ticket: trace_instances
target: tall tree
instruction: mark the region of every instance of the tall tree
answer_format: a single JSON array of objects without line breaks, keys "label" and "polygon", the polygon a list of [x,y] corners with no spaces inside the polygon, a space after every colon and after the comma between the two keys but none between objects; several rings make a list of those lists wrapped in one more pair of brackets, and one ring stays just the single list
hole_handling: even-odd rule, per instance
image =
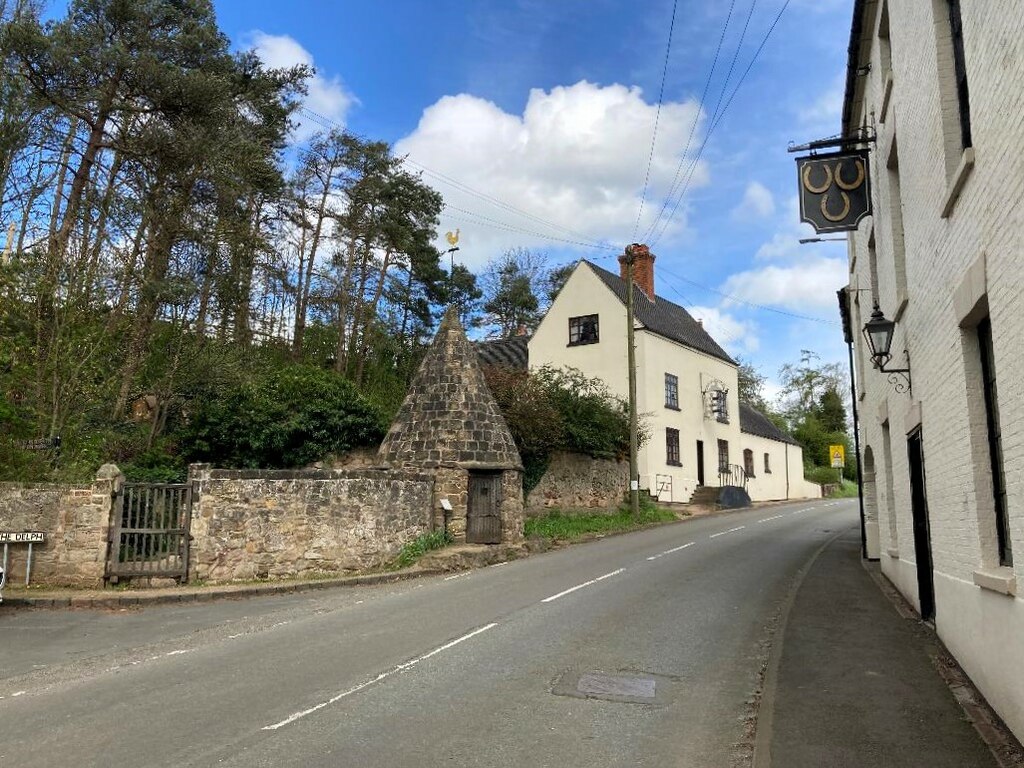
[{"label": "tall tree", "polygon": [[487,264],[481,276],[481,286],[483,293],[484,324],[490,336],[498,338],[507,338],[525,332],[532,332],[543,315],[540,296],[545,295],[544,285],[547,274],[544,257],[538,253],[522,248],[514,248],[507,251]]}]

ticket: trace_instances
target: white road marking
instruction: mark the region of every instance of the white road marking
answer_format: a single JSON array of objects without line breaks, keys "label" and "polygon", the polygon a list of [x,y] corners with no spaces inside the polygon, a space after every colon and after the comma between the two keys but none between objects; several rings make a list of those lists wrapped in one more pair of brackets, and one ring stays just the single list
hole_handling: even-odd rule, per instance
[{"label": "white road marking", "polygon": [[758,523],[762,523],[782,518],[784,516],[781,514],[773,516],[759,520],[758,519]]},{"label": "white road marking", "polygon": [[487,566],[487,567],[491,568],[495,568],[504,566],[510,564],[506,561]]},{"label": "white road marking", "polygon": [[798,514],[811,510],[808,508],[803,508],[805,509],[796,510],[790,514]]},{"label": "white road marking", "polygon": [[423,661],[432,657],[496,626],[496,622],[478,628],[423,655],[398,665],[340,693],[328,700],[305,710],[294,713],[280,722],[263,727],[262,730],[276,730],[280,728],[328,706],[342,699],[360,691],[397,673],[410,668]]},{"label": "white road marking", "polygon": [[546,603],[553,601],[578,590],[603,580],[624,572],[625,568],[619,568],[619,569],[565,590],[556,594],[543,599],[541,602]]},{"label": "white road marking", "polygon": [[745,526],[739,526],[734,528],[714,534],[710,535],[709,538],[715,538],[730,533],[741,530],[745,528]]},{"label": "white road marking", "polygon": [[12,694],[12,698],[17,697],[19,697],[25,694],[26,694],[27,691],[23,690],[16,692]]},{"label": "white road marking", "polygon": [[190,653],[193,649],[183,649],[181,650],[177,650],[166,653],[165,656],[172,656]]},{"label": "white road marking", "polygon": [[663,556],[674,553],[694,545],[696,542],[689,542],[689,543],[667,550],[656,555],[645,558],[649,561],[655,560]]},{"label": "white road marking", "polygon": [[454,580],[469,575],[470,572],[466,572],[450,576],[444,578],[444,581]]}]

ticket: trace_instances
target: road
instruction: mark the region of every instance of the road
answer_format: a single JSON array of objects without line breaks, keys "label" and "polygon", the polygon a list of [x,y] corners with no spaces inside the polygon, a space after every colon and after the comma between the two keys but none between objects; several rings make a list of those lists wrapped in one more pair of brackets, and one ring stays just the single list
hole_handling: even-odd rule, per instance
[{"label": "road", "polygon": [[797,578],[827,541],[857,525],[856,503],[817,501],[739,511],[604,539],[478,571],[380,586],[244,600],[105,612],[10,611],[0,612],[0,766],[557,766],[741,766],[750,751],[750,721],[772,630]]}]

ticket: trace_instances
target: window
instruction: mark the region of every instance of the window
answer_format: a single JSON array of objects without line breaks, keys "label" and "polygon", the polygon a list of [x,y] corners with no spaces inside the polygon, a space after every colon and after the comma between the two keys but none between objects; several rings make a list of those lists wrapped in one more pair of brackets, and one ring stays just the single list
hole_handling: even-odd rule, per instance
[{"label": "window", "polygon": [[764,474],[771,474],[770,463],[770,454],[766,452],[764,454]]},{"label": "window", "polygon": [[967,148],[972,146],[968,87],[960,6],[960,0],[947,0],[949,21],[953,55],[954,76],[959,116],[961,147]]},{"label": "window", "polygon": [[666,464],[674,466],[681,466],[680,453],[679,430],[671,428],[666,428]]},{"label": "window", "polygon": [[[889,198],[889,217],[893,266],[896,288],[896,297],[897,305],[894,310],[897,320],[907,297],[907,284],[904,231],[897,137],[894,136],[887,162],[887,174]],[[877,274],[872,289],[878,291]],[[873,295],[877,300],[878,292]]]},{"label": "window", "polygon": [[712,391],[712,412],[718,422],[729,424],[728,413],[728,390],[721,389]]},{"label": "window", "polygon": [[1011,541],[1009,533],[1006,499],[1006,487],[1001,439],[1001,431],[991,325],[987,317],[977,325],[978,340],[980,351],[990,459],[994,500],[999,558],[999,565],[1012,566],[1013,562]]},{"label": "window", "polygon": [[678,397],[678,377],[669,373],[665,373],[665,407],[672,409],[679,410]]},{"label": "window", "polygon": [[744,468],[745,474],[749,477],[754,477],[755,475],[753,453],[752,449],[746,449],[743,451],[744,461]]},{"label": "window", "polygon": [[729,448],[728,441],[719,439],[717,442],[718,448],[718,453],[719,473],[728,471],[729,465]]},{"label": "window", "polygon": [[575,317],[569,319],[569,345],[579,345],[597,343],[599,339],[598,314]]}]

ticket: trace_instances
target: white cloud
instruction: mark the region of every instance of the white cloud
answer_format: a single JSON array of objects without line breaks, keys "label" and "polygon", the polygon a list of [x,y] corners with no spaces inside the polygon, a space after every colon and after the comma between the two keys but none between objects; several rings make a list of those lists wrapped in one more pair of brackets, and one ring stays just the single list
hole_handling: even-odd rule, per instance
[{"label": "white cloud", "polygon": [[799,259],[807,253],[806,247],[799,243],[800,238],[808,238],[816,236],[812,226],[799,220],[799,199],[794,195],[786,201],[785,209],[779,227],[770,240],[762,244],[755,253],[755,260],[791,261]]},{"label": "white cloud", "polygon": [[[415,131],[395,145],[395,152],[510,205],[538,218],[524,217],[426,173],[424,179],[441,191],[450,207],[442,215],[442,230],[462,228],[461,254],[474,267],[504,248],[517,245],[536,248],[567,247],[540,234],[572,240],[609,241],[618,248],[633,229],[639,210],[657,106],[645,102],[641,90],[617,84],[603,87],[583,80],[573,85],[531,90],[523,115],[507,113],[494,103],[468,94],[445,96],[425,110]],[[637,236],[641,237],[657,215],[677,172],[680,148],[684,147],[700,108],[693,100],[682,103],[667,102],[662,106],[647,196]],[[699,163],[688,188],[694,189],[709,182],[706,164]],[[684,202],[665,237],[678,236],[685,228]],[[699,125],[692,145],[699,146]],[[536,218],[556,224],[554,228]]]},{"label": "white cloud", "polygon": [[834,133],[838,132],[840,127],[845,89],[845,73],[841,72],[833,80],[827,90],[823,92],[811,103],[798,110],[798,117],[805,127],[814,127]]},{"label": "white cloud", "polygon": [[[314,69],[314,73],[307,81],[308,94],[303,99],[303,106],[329,120],[344,125],[348,111],[358,100],[347,89],[338,76],[327,77],[316,71],[312,54],[293,38],[287,35],[272,35],[256,30],[246,36],[246,43],[253,48],[263,63],[270,68],[284,68],[300,65],[305,65]],[[294,138],[298,140],[304,140],[323,127],[314,121],[304,120],[302,114],[297,114],[293,118],[296,125]]]},{"label": "white cloud", "polygon": [[843,258],[833,258],[812,254],[789,266],[772,265],[731,275],[722,287],[723,292],[742,300],[759,304],[784,307],[801,312],[835,309],[836,304],[836,291],[848,282],[847,261]]},{"label": "white cloud", "polygon": [[759,218],[766,218],[772,216],[775,211],[775,203],[772,193],[762,184],[756,181],[751,181],[747,186],[741,203],[730,213],[735,220],[748,220],[752,215]]},{"label": "white cloud", "polygon": [[755,324],[748,321],[740,320],[719,308],[702,306],[693,306],[687,310],[694,318],[701,321],[705,330],[722,346],[732,353],[755,352],[759,347],[759,340]]}]

